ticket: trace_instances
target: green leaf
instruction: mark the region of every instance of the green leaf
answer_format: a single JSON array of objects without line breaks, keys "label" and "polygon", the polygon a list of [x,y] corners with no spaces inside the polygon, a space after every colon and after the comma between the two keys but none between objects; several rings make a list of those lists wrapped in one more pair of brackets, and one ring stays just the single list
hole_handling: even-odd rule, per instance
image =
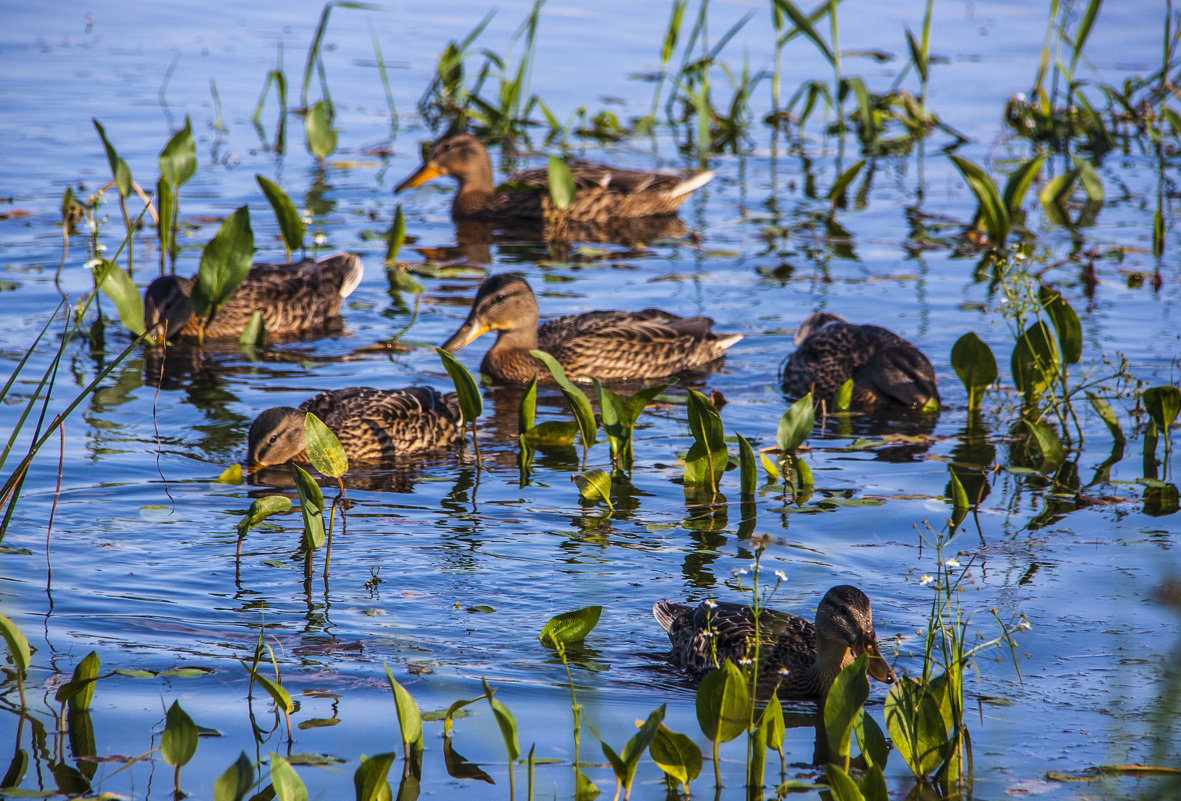
[{"label": "green leaf", "polygon": [[529,351],[533,357],[543,362],[551,373],[570,406],[576,420],[578,424],[584,448],[592,447],[596,443],[597,424],[589,401],[583,392],[566,378],[564,370],[554,357],[543,351],[534,349]]},{"label": "green leaf", "polygon": [[305,785],[289,762],[278,754],[272,751],[269,756],[270,767],[269,775],[277,801],[308,801],[308,793]]},{"label": "green leaf", "polygon": [[593,378],[593,384],[599,399],[599,405],[603,430],[607,437],[612,456],[613,462],[618,462],[625,458],[628,444],[630,440],[630,431],[624,429],[621,418],[625,415],[625,407],[623,399],[611,390],[604,388],[598,378]]},{"label": "green leaf", "polygon": [[758,474],[758,467],[753,448],[748,440],[740,434],[734,432],[738,442],[740,474],[740,494],[745,497],[753,496],[757,490]]},{"label": "green leaf", "polygon": [[1025,196],[1030,186],[1040,173],[1041,168],[1046,158],[1044,155],[1039,155],[1023,163],[1007,179],[1003,195],[1003,203],[1012,218],[1021,208]]},{"label": "green leaf", "polygon": [[518,435],[524,436],[534,428],[536,413],[536,396],[538,379],[536,373],[531,379],[522,397],[518,411]]},{"label": "green leaf", "polygon": [[195,754],[198,744],[198,728],[192,719],[175,700],[167,711],[165,727],[161,737],[161,754],[167,765],[178,767],[187,764]]},{"label": "green leaf", "polygon": [[242,801],[254,784],[253,767],[244,750],[235,762],[215,781],[212,793],[213,801]]},{"label": "green leaf", "polygon": [[1061,463],[1065,457],[1065,452],[1057,435],[1048,425],[1032,421],[1027,419],[1022,421],[1032,436],[1044,460],[1054,465]]},{"label": "green leaf", "polygon": [[304,119],[305,124],[306,144],[308,150],[317,160],[321,162],[335,151],[337,146],[337,132],[331,127],[327,107],[322,99],[308,109]]},{"label": "green leaf", "polygon": [[1010,367],[1014,383],[1027,397],[1034,397],[1044,392],[1057,372],[1059,361],[1058,349],[1047,325],[1043,321],[1039,321],[1029,327],[1018,340],[1011,354]]},{"label": "green leaf", "polygon": [[925,55],[921,46],[916,40],[908,26],[905,31],[912,62],[914,65],[920,77],[921,82],[925,83],[928,79],[929,60]]},{"label": "green leaf", "polygon": [[421,748],[422,742],[422,722],[421,713],[418,705],[411,695],[394,677],[388,666],[384,665],[389,684],[394,696],[402,742],[408,754],[411,747]]},{"label": "green leaf", "polygon": [[857,717],[869,695],[869,683],[866,674],[867,656],[863,654],[841,670],[833,682],[824,704],[823,716],[830,749],[835,755],[843,760],[849,756],[849,743]]},{"label": "green leaf", "polygon": [[1145,408],[1150,417],[1159,429],[1167,433],[1181,410],[1181,391],[1177,387],[1165,385],[1145,390],[1142,397]]},{"label": "green leaf", "polygon": [[27,672],[31,659],[30,650],[27,639],[17,625],[9,618],[0,613],[0,635],[4,640],[9,654],[16,669],[21,673]]},{"label": "green leaf", "polygon": [[394,219],[390,228],[385,232],[386,250],[384,261],[387,265],[395,264],[398,255],[405,241],[406,231],[405,219],[401,204],[396,205]]},{"label": "green leaf", "polygon": [[241,206],[223,222],[218,231],[203,250],[197,277],[191,297],[194,314],[199,317],[212,318],[250,271],[254,248],[254,241],[248,206]]},{"label": "green leaf", "polygon": [[944,764],[952,749],[951,730],[941,711],[939,699],[927,685],[916,679],[900,678],[891,689],[885,702],[885,719],[894,747],[917,777],[931,777]]},{"label": "green leaf", "polygon": [[476,381],[470,371],[450,353],[440,348],[436,348],[445,369],[451,378],[456,389],[464,423],[471,423],[478,419],[483,410],[483,399]]},{"label": "green leaf", "polygon": [[[162,150],[158,159],[161,176],[173,188],[179,187],[192,178],[197,168],[197,159],[190,118],[186,114],[185,125],[171,137]],[[161,222],[165,219],[161,214]]]},{"label": "green leaf", "polygon": [[554,156],[550,156],[548,168],[548,183],[550,198],[555,208],[561,211],[567,210],[573,201],[576,189],[575,181],[572,172],[565,162]]},{"label": "green leaf", "polygon": [[287,690],[278,682],[269,678],[251,667],[244,661],[240,660],[242,665],[250,673],[252,677],[267,693],[278,708],[286,714],[290,714],[294,709],[294,702]]},{"label": "green leaf", "polygon": [[685,787],[700,774],[703,760],[701,751],[691,738],[687,735],[669,730],[663,724],[658,727],[649,748],[649,754],[653,761],[663,772]]},{"label": "green leaf", "polygon": [[1116,443],[1124,443],[1126,439],[1115,411],[1107,401],[1088,391],[1084,392],[1091,406],[1106,425]]},{"label": "green leaf", "polygon": [[262,347],[265,343],[265,326],[261,311],[255,310],[250,317],[239,338],[239,345],[244,348],[255,348]]},{"label": "green leaf", "polygon": [[595,605],[573,611],[561,613],[550,618],[544,625],[539,635],[539,640],[546,645],[551,645],[555,642],[566,644],[582,641],[594,629],[600,618],[602,607]]},{"label": "green leaf", "polygon": [[288,497],[281,495],[262,496],[253,501],[247,512],[237,525],[238,536],[244,536],[249,530],[271,515],[287,513],[291,508],[291,501]]},{"label": "green leaf", "polygon": [[781,451],[786,454],[794,452],[808,437],[814,425],[814,412],[812,394],[808,393],[793,403],[782,417],[777,430],[777,444]]},{"label": "green leaf", "polygon": [[1044,285],[1040,285],[1038,293],[1039,302],[1047,313],[1056,331],[1063,361],[1067,364],[1074,364],[1080,360],[1083,346],[1083,335],[1081,323],[1076,313],[1060,293]]},{"label": "green leaf", "polygon": [[867,161],[862,159],[851,166],[840,175],[827,194],[827,199],[834,208],[841,200],[847,188],[855,179]]},{"label": "green leaf", "polygon": [[1078,179],[1086,194],[1089,202],[1099,204],[1104,201],[1104,190],[1102,180],[1094,168],[1088,161],[1076,157],[1075,162]]},{"label": "green leaf", "polygon": [[814,485],[811,469],[805,461],[797,455],[793,458],[799,482],[799,487],[804,490],[811,489]]},{"label": "green leaf", "polygon": [[728,463],[728,452],[724,447],[710,454],[700,442],[694,442],[685,456],[684,483],[689,486],[704,486],[716,489]]},{"label": "green leaf", "polygon": [[966,509],[970,507],[970,502],[966,491],[962,483],[952,467],[949,465],[948,471],[949,473],[953,504],[956,509]]},{"label": "green leaf", "polygon": [[787,15],[798,30],[806,36],[821,52],[831,66],[836,62],[833,52],[816,31],[806,15],[801,12],[790,0],[774,0],[774,5]]},{"label": "green leaf", "polygon": [[76,665],[70,681],[59,688],[55,694],[55,699],[60,703],[68,703],[68,707],[71,714],[87,710],[91,703],[93,696],[100,666],[100,660],[96,652],[92,651]]},{"label": "green leaf", "polygon": [[348,472],[348,459],[338,438],[315,414],[307,412],[304,425],[306,452],[313,467],[323,475],[334,478],[340,478]]},{"label": "green leaf", "polygon": [[770,483],[775,483],[779,481],[780,475],[779,470],[774,460],[770,458],[766,452],[760,451],[759,454],[760,461]]},{"label": "green leaf", "polygon": [[297,465],[293,464],[295,481],[301,504],[301,513],[304,524],[304,547],[310,550],[321,548],[325,544],[326,536],[323,514],[324,504],[322,493],[319,487],[309,474]]},{"label": "green leaf", "polygon": [[294,204],[286,193],[275,183],[269,180],[260,174],[256,174],[256,180],[268,201],[276,217],[288,256],[295,250],[302,248],[306,229],[305,225]]},{"label": "green leaf", "polygon": [[[885,765],[890,751],[890,746],[886,739],[885,735],[871,715],[863,707],[854,726],[854,732],[863,757],[869,765],[880,767]],[[862,787],[862,793],[866,792]]]},{"label": "green leaf", "polygon": [[537,447],[546,448],[567,447],[573,444],[579,432],[577,421],[558,421],[552,420],[542,422],[523,434],[522,438],[529,444]]},{"label": "green leaf", "polygon": [[354,774],[355,801],[389,801],[391,795],[387,778],[390,767],[397,756],[391,752],[374,755],[367,758],[362,756],[360,764]]},{"label": "green leaf", "polygon": [[853,379],[851,378],[845,381],[834,395],[833,407],[835,411],[848,411],[851,405],[853,389]]},{"label": "green leaf", "polygon": [[1070,223],[1065,210],[1065,204],[1071,193],[1078,178],[1078,170],[1069,170],[1054,177],[1046,182],[1039,194],[1039,198],[1046,216],[1053,224],[1066,226]]},{"label": "green leaf", "polygon": [[951,159],[976,197],[978,202],[977,219],[982,225],[995,248],[1004,248],[1007,240],[1011,223],[1008,209],[1001,197],[993,180],[979,166],[960,157],[951,155]]},{"label": "green leaf", "polygon": [[101,259],[94,269],[96,285],[115,305],[123,325],[137,337],[145,333],[143,299],[133,281],[124,270],[115,263],[106,259]]},{"label": "green leaf", "polygon": [[234,485],[241,485],[244,479],[241,465],[236,463],[229,467],[219,475],[217,482],[220,483]]},{"label": "green leaf", "polygon": [[573,476],[573,480],[578,488],[581,497],[591,502],[603,501],[609,509],[613,509],[611,498],[611,489],[612,483],[610,475],[603,470],[595,468]]},{"label": "green leaf", "polygon": [[833,763],[825,764],[825,773],[828,781],[830,793],[834,801],[865,801],[856,783],[842,768]]},{"label": "green leaf", "polygon": [[169,182],[162,177],[157,181],[155,201],[158,215],[157,234],[162,259],[165,254],[174,254],[174,233],[173,224],[176,213],[176,196],[175,191]]},{"label": "green leaf", "polygon": [[749,694],[745,679],[739,669],[728,659],[721,668],[709,672],[701,681],[696,696],[696,713],[701,730],[710,741],[729,742],[745,732],[749,721]]},{"label": "green leaf", "polygon": [[687,416],[690,429],[695,439],[711,452],[725,448],[724,431],[719,413],[711,400],[698,391],[690,389],[688,393]]},{"label": "green leaf", "polygon": [[953,346],[950,357],[952,366],[968,393],[969,399],[969,411],[980,410],[984,390],[997,380],[998,372],[996,360],[990,348],[973,332],[968,332],[960,337]]},{"label": "green leaf", "polygon": [[520,758],[520,748],[517,733],[517,725],[514,717],[507,707],[493,696],[493,692],[486,679],[482,679],[483,688],[503,738],[510,763]]},{"label": "green leaf", "polygon": [[126,198],[130,196],[133,190],[133,183],[131,174],[128,166],[124,160],[120,158],[108,138],[104,128],[96,119],[91,119],[101,138],[112,174],[121,197]]},{"label": "green leaf", "polygon": [[452,703],[445,712],[443,719],[444,723],[443,730],[443,737],[450,738],[452,734],[453,724],[453,720],[457,713],[465,707],[482,699],[485,696],[480,696],[476,698],[467,700],[458,700]]},{"label": "green leaf", "polygon": [[785,741],[785,723],[782,705],[776,693],[767,703],[761,715],[759,725],[766,728],[767,734],[767,739],[766,743],[768,748],[781,752]]}]

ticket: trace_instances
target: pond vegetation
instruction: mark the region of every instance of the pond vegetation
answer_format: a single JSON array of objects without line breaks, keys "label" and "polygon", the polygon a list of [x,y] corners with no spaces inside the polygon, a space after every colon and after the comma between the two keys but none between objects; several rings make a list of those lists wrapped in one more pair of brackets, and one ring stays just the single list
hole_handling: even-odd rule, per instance
[{"label": "pond vegetation", "polygon": [[[381,57],[386,35],[371,34],[376,76],[385,97],[383,165],[395,148],[424,163],[398,190],[450,173],[461,187],[384,199],[346,249],[361,251],[386,285],[353,295],[362,277],[355,255],[320,256],[339,214],[333,188],[350,116],[327,59],[336,15],[375,13],[368,3],[325,4],[299,76],[279,66],[249,77],[263,87],[252,117],[264,159],[288,159],[293,118],[302,117],[311,186],[297,204],[293,169],[254,177],[248,198],[203,197],[189,187],[201,167],[200,136],[224,136],[217,83],[209,85],[217,124],[198,136],[190,118],[161,137],[156,181],[129,166],[115,123],[92,120],[109,172],[92,192],[60,160],[60,260],[51,283],[61,302],[21,311],[38,319],[36,335],[7,338],[2,545],[8,565],[32,558],[30,530],[45,530],[43,558],[62,546],[53,521],[70,472],[65,423],[83,406],[99,431],[102,407],[135,393],[151,404],[139,437],[160,455],[185,446],[168,421],[185,390],[214,411],[209,460],[226,467],[211,493],[185,512],[208,470],[171,483],[166,471],[121,476],[103,465],[105,482],[133,482],[149,525],[179,510],[220,548],[234,540],[234,589],[205,590],[244,603],[253,620],[211,659],[158,670],[120,665],[120,648],[58,651],[35,644],[55,611],[27,587],[13,590],[0,621],[7,654],[0,700],[15,737],[0,796],[207,797],[220,801],[346,796],[349,775],[358,800],[464,792],[513,797],[765,797],[825,793],[837,801],[992,797],[1001,790],[995,743],[980,748],[986,706],[1033,703],[1020,686],[1031,624],[1015,593],[981,604],[989,542],[1010,531],[1043,532],[1077,511],[1112,507],[1118,517],[1166,521],[1155,537],[1172,546],[1179,506],[1170,445],[1181,404],[1177,351],[1177,271],[1167,258],[1175,231],[1178,20],[1169,1],[1158,12],[1160,66],[1110,85],[1083,67],[1104,6],[1050,0],[1041,56],[1030,88],[988,112],[1003,120],[1002,157],[983,159],[930,96],[940,68],[932,0],[894,46],[906,56],[884,87],[876,70],[858,74],[839,2],[806,9],[776,0],[718,28],[715,3],[673,0],[660,42],[643,113],[624,118],[584,86],[569,117],[532,87],[547,4],[536,0],[503,46],[488,40],[493,11],[444,47],[425,86],[404,86]],[[536,512],[574,541],[629,564],[633,582],[605,594],[629,606],[608,623],[635,654],[657,629],[635,589],[668,541],[642,545],[630,538],[677,529],[692,537],[678,581],[660,588],[686,592],[712,657],[695,687],[664,663],[635,668],[621,687],[594,684],[610,664],[595,651],[605,604],[582,605],[569,569],[522,569],[479,604],[454,603],[455,632],[377,647],[389,696],[361,729],[321,752],[302,751],[303,733],[333,726],[350,688],[374,708],[373,670],[323,691],[311,677],[352,646],[325,624],[341,571],[373,598],[384,583],[423,597],[432,592],[354,549],[358,530],[432,525],[431,507],[472,550],[482,533]],[[937,253],[982,291],[988,310],[965,300],[921,350],[896,335],[785,307],[771,317],[744,294],[801,282],[798,263],[812,262],[803,292],[847,282],[838,264],[861,262],[849,220],[870,206],[885,176],[911,159],[956,182],[975,210],[963,219],[914,207],[903,249]],[[788,544],[789,521],[828,515],[874,531],[907,520],[916,552],[874,566],[906,573],[906,597],[928,599],[887,638],[849,641],[820,683],[817,702],[796,707],[760,652],[790,577],[763,565],[768,558],[819,564],[823,538]],[[305,388],[344,389],[350,361],[386,367],[405,357],[454,398],[436,456],[373,467],[337,410],[309,401],[283,418],[301,464],[238,466],[244,428],[269,402],[227,425],[220,364],[257,376],[334,366]],[[591,337],[585,305],[568,303],[559,288],[597,270],[589,308],[612,308],[611,274],[664,249],[708,271],[736,218],[756,232],[750,260],[725,278],[748,287],[717,294],[718,330],[710,290],[696,300],[698,315],[653,317],[675,275],[648,279],[618,321],[625,345]],[[1056,797],[1091,779],[1118,796],[1168,797],[1177,788],[1176,662],[1138,703],[1154,714],[1142,762],[1022,768]],[[694,184],[653,214],[610,214],[597,193],[626,174],[647,192],[665,173],[591,169],[584,151],[669,143]],[[781,149],[801,164],[801,208],[791,213],[739,199],[703,218],[706,187],[740,184],[734,166]],[[1160,297],[1171,330],[1115,344],[1089,327],[1123,259],[1141,266],[1123,276],[1126,291]],[[431,657],[468,624],[521,601],[554,613],[525,634],[517,617],[499,635],[529,667],[512,669],[455,652]],[[902,400],[887,412],[865,375],[793,365],[806,379],[780,385],[766,340],[801,324],[797,353],[865,357]],[[240,581],[261,557],[288,582],[292,565],[314,637],[291,639],[285,614]],[[445,157],[457,140],[484,166],[488,147],[502,147],[505,173],[536,147],[557,155],[493,193]],[[162,709],[98,728],[92,714],[110,685],[130,679],[151,682]],[[873,483],[929,451],[923,485],[896,491],[841,485],[843,463],[881,457]],[[1139,248],[1103,241],[1095,222],[1114,196],[1133,196],[1146,168],[1157,186],[1136,197]],[[719,659],[720,624],[708,605],[723,596],[747,604],[743,656]],[[342,354],[337,316],[369,313],[379,297],[386,334]],[[489,349],[482,383],[453,352],[492,329],[513,353]],[[404,650],[461,667],[433,688],[397,664]],[[794,86],[783,53],[794,40],[832,73]],[[249,717],[246,741],[201,725],[219,704]],[[569,314],[540,327],[534,289],[506,270],[523,271]],[[758,25],[768,63],[755,66],[734,44]],[[789,727],[813,727],[813,755],[785,753]],[[157,760],[172,768],[165,791],[129,777]],[[711,567],[728,537],[742,566],[718,581]],[[491,265],[497,274],[485,281],[460,332],[445,307],[467,302]],[[888,303],[868,299],[858,321],[895,327]],[[101,554],[68,558],[67,584],[101,580],[76,565]],[[1079,476],[1097,441],[1110,448],[1088,483]],[[503,753],[475,741],[480,719],[499,734]],[[489,198],[511,198],[531,213],[491,214]],[[1161,579],[1156,598],[1177,612],[1176,579]],[[733,368],[742,339],[765,363]],[[180,699],[180,680],[225,683]],[[12,585],[33,585],[28,563],[3,573]],[[811,605],[835,580],[792,593]],[[868,675],[890,683],[884,701],[872,701]],[[486,314],[481,300],[494,293],[509,315]],[[454,219],[455,245],[429,244]],[[1125,463],[1124,448],[1140,439],[1140,466]],[[692,359],[678,336],[714,349]],[[348,419],[372,422],[380,410],[363,407]],[[327,697],[331,719],[305,714]],[[286,265],[254,261],[281,248]],[[479,189],[479,214],[461,190]]]}]

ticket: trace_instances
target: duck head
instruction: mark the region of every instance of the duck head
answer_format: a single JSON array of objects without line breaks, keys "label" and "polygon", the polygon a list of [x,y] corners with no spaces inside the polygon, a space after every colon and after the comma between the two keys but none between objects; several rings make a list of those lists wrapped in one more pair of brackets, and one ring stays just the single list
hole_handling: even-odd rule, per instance
[{"label": "duck head", "polygon": [[290,407],[273,407],[262,412],[252,424],[248,436],[248,465],[253,469],[270,465],[281,464],[291,461],[306,461],[304,423],[306,416],[304,411]]},{"label": "duck head", "polygon": [[459,182],[461,189],[469,183],[492,188],[492,166],[487,150],[479,140],[466,132],[446,136],[435,143],[428,152],[421,166],[395,188],[395,194],[409,188],[414,188],[442,175],[452,176]]},{"label": "duck head", "polygon": [[510,273],[492,275],[481,284],[466,320],[461,326],[442,346],[445,351],[453,352],[463,347],[488,331],[495,331],[505,334],[521,332],[535,341],[539,315],[536,298],[527,282],[518,275]]},{"label": "duck head", "polygon": [[879,650],[873,625],[871,603],[863,591],[850,585],[835,586],[827,592],[817,609],[815,621],[817,644],[817,662],[822,685],[826,691],[841,670],[863,654],[868,656],[867,673],[876,680],[891,684],[895,679],[894,672]]}]

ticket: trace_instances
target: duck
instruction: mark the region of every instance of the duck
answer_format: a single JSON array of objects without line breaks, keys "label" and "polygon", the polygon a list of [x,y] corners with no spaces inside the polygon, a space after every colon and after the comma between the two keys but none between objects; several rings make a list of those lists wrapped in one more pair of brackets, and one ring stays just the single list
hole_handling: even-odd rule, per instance
[{"label": "duck", "polygon": [[[855,586],[843,585],[828,589],[817,608],[814,623],[795,615],[765,608],[759,615],[759,687],[769,692],[777,685],[779,697],[822,701],[839,672],[861,654],[868,654],[867,674],[888,685],[896,676],[878,648],[869,597]],[[654,604],[653,615],[671,639],[673,659],[697,681],[727,660],[738,662],[754,655],[755,617],[750,607],[743,604],[707,601],[695,607],[663,600]]]},{"label": "duck", "polygon": [[462,418],[456,393],[441,394],[428,386],[394,389],[375,389],[368,386],[321,392],[296,407],[276,407],[265,410],[252,423],[248,436],[248,464],[254,469],[293,461],[306,463],[304,423],[307,412],[315,414],[338,438],[350,463],[388,464],[400,456],[447,449],[461,436]]},{"label": "duck", "polygon": [[499,186],[494,185],[492,165],[487,148],[473,135],[461,132],[445,136],[433,144],[420,167],[395,188],[395,193],[419,186],[439,176],[452,176],[459,184],[452,204],[453,220],[484,220],[497,221],[544,220],[559,216],[564,223],[583,224],[604,224],[614,220],[674,215],[690,194],[714,178],[712,171],[702,171],[686,176],[667,173],[623,169],[581,161],[568,163],[577,189],[568,208],[559,213],[550,201],[548,168],[531,169],[513,174]]},{"label": "duck", "polygon": [[539,311],[534,293],[524,278],[509,272],[490,276],[480,286],[465,322],[441,347],[452,353],[489,331],[497,331],[497,339],[482,359],[481,371],[500,383],[525,384],[536,375],[541,380],[551,380],[547,370],[528,351],[539,348],[553,356],[562,366],[568,379],[575,381],[625,381],[668,377],[683,371],[703,367],[721,358],[726,350],[742,338],[741,334],[717,335],[711,331],[712,319],[705,317],[684,318],[655,308],[641,311],[596,311],[560,317],[538,325]]},{"label": "duck", "polygon": [[913,344],[887,329],[878,326],[853,324],[840,315],[828,312],[814,312],[804,319],[795,335],[796,350],[785,359],[780,369],[782,391],[790,397],[801,397],[811,392],[815,401],[831,402],[834,395],[847,380],[853,379],[852,407],[868,409],[899,407],[918,409],[938,408],[939,402],[935,373],[930,362]]},{"label": "duck", "polygon": [[[204,329],[204,338],[239,337],[255,311],[261,311],[266,334],[277,337],[297,335],[321,328],[339,313],[343,300],[357,287],[363,275],[363,264],[358,255],[339,253],[321,259],[286,263],[256,263]],[[196,340],[201,339],[200,320],[194,316],[191,298],[198,277],[161,276],[152,281],[144,294],[144,326],[154,345],[177,339]]]}]

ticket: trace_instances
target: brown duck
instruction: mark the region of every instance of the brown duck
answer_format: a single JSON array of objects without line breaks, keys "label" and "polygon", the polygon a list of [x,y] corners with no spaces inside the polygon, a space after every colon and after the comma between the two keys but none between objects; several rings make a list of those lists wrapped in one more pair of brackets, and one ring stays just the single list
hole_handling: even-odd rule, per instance
[{"label": "brown duck", "polygon": [[839,315],[815,311],[802,322],[795,336],[796,349],[781,365],[780,374],[782,390],[791,397],[801,397],[811,391],[815,401],[830,401],[846,380],[853,379],[852,406],[864,408],[899,406],[920,409],[939,404],[935,373],[929,361],[914,345],[888,330],[877,326],[852,324]]},{"label": "brown duck", "polygon": [[[205,338],[238,337],[254,312],[261,311],[266,335],[276,337],[296,335],[322,327],[338,314],[343,300],[358,286],[363,274],[363,265],[359,257],[342,252],[322,259],[288,263],[256,263],[205,329]],[[194,315],[190,298],[197,278],[163,276],[154,280],[146,290],[144,302],[144,323],[150,337],[157,344],[177,338],[196,340],[199,336],[200,322]]]},{"label": "brown duck", "polygon": [[[781,698],[823,699],[838,673],[859,655],[868,653],[867,673],[881,682],[892,683],[896,676],[878,649],[869,598],[856,587],[844,585],[831,588],[820,601],[814,623],[800,617],[773,610],[762,610],[759,619],[759,687],[768,692],[778,683]],[[673,660],[697,680],[729,659],[734,662],[754,657],[755,621],[752,610],[744,604],[706,602],[696,607],[660,600],[653,607],[653,615],[671,639]]]},{"label": "brown duck", "polygon": [[570,207],[556,216],[549,194],[548,169],[532,169],[513,174],[499,187],[495,185],[490,157],[484,145],[469,133],[447,135],[432,146],[421,167],[396,187],[395,194],[407,188],[417,187],[441,175],[453,176],[460,186],[451,206],[454,220],[542,220],[560,215],[562,222],[606,224],[613,220],[673,215],[693,191],[709,181],[714,173],[705,171],[686,176],[664,173],[622,169],[579,161],[568,164],[575,181],[576,191]]},{"label": "brown duck", "polygon": [[482,360],[481,371],[503,383],[526,383],[536,374],[547,381],[550,375],[543,365],[528,353],[532,348],[546,351],[562,365],[568,379],[579,381],[623,381],[666,377],[685,370],[700,368],[722,357],[726,349],[741,339],[742,335],[715,335],[711,330],[712,320],[705,317],[684,318],[654,308],[641,311],[596,311],[556,318],[538,326],[539,312],[536,298],[526,281],[518,275],[507,273],[490,276],[480,287],[466,321],[441,347],[453,353],[488,331],[497,331],[497,339]]},{"label": "brown duck", "polygon": [[276,407],[263,411],[251,426],[248,437],[248,462],[253,468],[293,461],[306,462],[304,423],[307,412],[315,414],[339,439],[350,462],[372,464],[389,463],[399,456],[444,449],[452,445],[461,435],[461,415],[455,393],[443,395],[430,388],[420,387],[386,390],[363,387],[324,392],[305,401],[298,408]]}]

